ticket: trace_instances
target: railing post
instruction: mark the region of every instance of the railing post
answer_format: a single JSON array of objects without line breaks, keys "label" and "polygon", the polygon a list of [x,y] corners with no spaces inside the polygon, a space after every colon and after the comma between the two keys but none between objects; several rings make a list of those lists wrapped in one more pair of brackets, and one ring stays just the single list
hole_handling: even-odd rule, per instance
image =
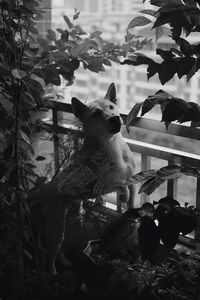
[{"label": "railing post", "polygon": [[54,108],[52,110],[53,127],[54,132],[53,134],[53,138],[54,154],[54,159],[55,171],[58,170],[59,166],[59,148],[58,144],[59,140],[57,132],[58,119],[57,110],[58,109]]},{"label": "railing post", "polygon": [[[147,154],[141,154],[141,171],[146,171],[151,169],[151,157],[146,155]],[[143,193],[140,196],[140,205],[143,205],[144,203],[149,201],[150,197]]]},{"label": "railing post", "polygon": [[[167,181],[167,195],[173,197],[175,199],[177,198],[178,188],[178,178],[173,178],[175,179],[171,179]],[[168,161],[168,165],[170,165],[174,163],[175,162]]]},{"label": "railing post", "polygon": [[[200,210],[200,178],[197,178],[196,191],[196,209],[199,210]],[[198,216],[197,221],[198,221],[197,225],[195,229],[195,239],[200,240],[200,219]]]},{"label": "railing post", "polygon": [[122,212],[122,204],[120,200],[120,192],[117,191],[116,194],[116,200],[117,208],[117,212],[120,213]]}]

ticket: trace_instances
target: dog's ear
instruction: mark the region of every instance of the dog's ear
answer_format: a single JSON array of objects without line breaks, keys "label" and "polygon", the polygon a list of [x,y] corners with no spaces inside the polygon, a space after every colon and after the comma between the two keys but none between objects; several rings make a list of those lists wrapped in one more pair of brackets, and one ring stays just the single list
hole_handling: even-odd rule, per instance
[{"label": "dog's ear", "polygon": [[83,116],[85,112],[87,106],[79,100],[77,98],[73,97],[71,101],[72,107],[73,112],[76,117],[81,121],[83,120]]},{"label": "dog's ear", "polygon": [[104,98],[114,103],[115,104],[117,104],[116,94],[116,90],[115,85],[114,83],[111,83],[106,94]]}]

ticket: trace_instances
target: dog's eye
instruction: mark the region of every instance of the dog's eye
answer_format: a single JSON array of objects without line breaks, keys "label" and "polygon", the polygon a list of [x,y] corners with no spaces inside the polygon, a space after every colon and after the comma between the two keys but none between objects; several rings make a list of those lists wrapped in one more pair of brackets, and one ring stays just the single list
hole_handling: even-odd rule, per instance
[{"label": "dog's eye", "polygon": [[102,111],[99,109],[95,110],[95,112],[93,113],[93,117],[98,117],[102,115]]},{"label": "dog's eye", "polygon": [[108,107],[112,110],[115,108],[113,107],[115,106],[111,105]]}]

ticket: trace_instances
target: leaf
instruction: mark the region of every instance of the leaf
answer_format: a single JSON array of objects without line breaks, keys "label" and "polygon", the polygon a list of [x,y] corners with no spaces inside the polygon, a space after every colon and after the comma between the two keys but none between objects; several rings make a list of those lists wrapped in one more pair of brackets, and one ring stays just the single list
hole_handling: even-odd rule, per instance
[{"label": "leaf", "polygon": [[46,51],[49,51],[50,49],[50,47],[48,41],[40,37],[38,37],[37,40],[39,44],[42,48],[43,49]]},{"label": "leaf", "polygon": [[188,75],[192,69],[196,62],[195,58],[190,57],[186,56],[188,57],[183,57],[179,59],[176,63],[177,67],[177,74],[179,78],[179,79],[183,77],[184,75]]},{"label": "leaf", "polygon": [[200,178],[200,169],[198,168],[187,166],[182,166],[182,173],[188,176],[192,176],[198,178]]},{"label": "leaf", "polygon": [[25,93],[21,93],[21,102],[22,100],[24,101],[20,103],[21,105],[21,109],[31,109],[36,106],[36,104],[35,100],[31,94],[27,92]]},{"label": "leaf", "polygon": [[29,77],[26,77],[24,80],[28,88],[29,88],[38,94],[40,94],[40,95],[44,93],[44,91],[42,85],[37,81]]},{"label": "leaf", "polygon": [[156,21],[155,21],[153,26],[152,29],[155,28],[159,27],[170,22],[170,16],[168,15],[159,15],[159,16]]},{"label": "leaf", "polygon": [[149,97],[143,102],[143,104],[141,116],[145,115],[148,111],[149,111],[155,106],[159,104],[162,108],[165,107],[171,97],[171,95],[162,90],[158,90],[154,95],[147,96]]},{"label": "leaf", "polygon": [[161,179],[167,180],[175,178],[182,177],[183,173],[182,175],[182,167],[178,165],[174,165],[176,164],[172,165],[171,165],[164,167],[157,171],[157,176]]},{"label": "leaf", "polygon": [[200,120],[200,107],[197,103],[189,102],[190,108],[187,109],[184,114],[182,118],[180,119],[179,120],[180,123],[191,121],[195,122],[199,122]]},{"label": "leaf", "polygon": [[173,60],[168,60],[170,61],[165,61],[161,63],[158,73],[161,84],[163,85],[167,82],[174,76],[177,71],[177,67]]},{"label": "leaf", "polygon": [[47,37],[52,41],[56,41],[56,35],[55,31],[51,30],[53,29],[49,29],[47,30],[48,34]]},{"label": "leaf", "polygon": [[141,187],[138,193],[139,193],[139,194],[143,192],[144,193],[147,195],[149,195],[153,193],[159,186],[165,182],[165,180],[155,177],[148,179]]},{"label": "leaf", "polygon": [[1,180],[3,176],[4,176],[6,171],[7,171],[5,159],[5,157],[3,161],[1,158],[0,163],[0,180]]},{"label": "leaf", "polygon": [[28,145],[31,146],[30,140],[29,139],[25,132],[23,132],[20,128],[18,131],[18,139],[24,142]]},{"label": "leaf", "polygon": [[150,9],[145,9],[138,12],[141,12],[139,13],[147,14],[151,16],[156,17],[157,13],[157,11]]},{"label": "leaf", "polygon": [[62,41],[66,43],[67,41],[68,43],[69,35],[69,31],[68,30],[64,30],[63,32],[62,30],[61,39]]},{"label": "leaf", "polygon": [[80,12],[79,11],[75,13],[73,17],[73,21],[74,20],[78,19]]},{"label": "leaf", "polygon": [[132,19],[128,26],[127,31],[135,27],[142,26],[144,26],[152,22],[151,21],[151,20],[143,16],[137,16],[139,17],[134,17],[136,18]]},{"label": "leaf", "polygon": [[69,19],[65,14],[63,17],[64,20],[67,24],[70,30],[73,26],[73,25]]},{"label": "leaf", "polygon": [[148,80],[157,73],[159,72],[160,68],[160,64],[156,63],[157,62],[153,62],[151,63],[150,63],[147,69],[147,76]]},{"label": "leaf", "polygon": [[160,55],[163,59],[164,60],[170,60],[175,56],[171,51],[163,50],[159,48],[156,49],[156,54]]},{"label": "leaf", "polygon": [[43,161],[47,159],[43,156],[40,155],[36,157],[35,160],[38,161]]},{"label": "leaf", "polygon": [[32,261],[33,260],[33,256],[32,255],[29,251],[24,248],[23,249],[24,253],[27,258]]},{"label": "leaf", "polygon": [[149,171],[144,171],[140,172],[133,176],[132,175],[131,181],[135,184],[139,183],[143,181],[156,176],[157,172],[156,170],[147,170]]},{"label": "leaf", "polygon": [[13,153],[14,145],[12,144],[10,144],[3,153],[3,158],[6,160],[8,160],[11,156]]},{"label": "leaf", "polygon": [[90,48],[90,40],[89,39],[85,39],[85,41],[79,45],[78,49],[76,50],[78,50],[78,54],[82,54],[87,52]]},{"label": "leaf", "polygon": [[105,59],[102,59],[103,64],[108,66],[112,66],[111,62],[107,59],[103,58]]},{"label": "leaf", "polygon": [[0,77],[7,76],[9,75],[9,71],[6,66],[0,63]]},{"label": "leaf", "polygon": [[187,110],[191,108],[190,104],[189,104],[185,101],[181,99],[177,98],[172,98],[168,104],[166,106],[163,112],[162,117],[162,121],[169,122],[175,121],[176,120],[178,121],[183,119],[184,115],[185,114]]},{"label": "leaf", "polygon": [[17,69],[13,69],[12,71],[12,75],[17,78],[20,79],[21,79],[26,76],[26,74],[23,70]]},{"label": "leaf", "polygon": [[39,177],[36,179],[35,186],[37,188],[38,188],[46,182],[47,178],[48,177]]},{"label": "leaf", "polygon": [[129,127],[130,127],[137,116],[141,107],[143,103],[141,101],[140,103],[136,103],[129,113],[126,119],[126,129],[129,133]]},{"label": "leaf", "polygon": [[180,47],[180,49],[185,56],[191,56],[193,52],[192,49],[192,48],[189,42],[186,40],[182,38],[178,38],[176,41],[177,45],[181,46]]},{"label": "leaf", "polygon": [[69,60],[69,55],[65,52],[58,50],[56,51],[55,51],[51,53],[50,53],[49,57],[52,62],[61,62]]}]

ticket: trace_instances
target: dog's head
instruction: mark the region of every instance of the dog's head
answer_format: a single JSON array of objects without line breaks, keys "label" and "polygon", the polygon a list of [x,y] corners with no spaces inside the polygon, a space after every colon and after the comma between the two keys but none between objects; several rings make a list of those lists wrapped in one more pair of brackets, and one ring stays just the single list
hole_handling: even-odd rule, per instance
[{"label": "dog's head", "polygon": [[86,133],[97,137],[106,135],[111,136],[119,132],[123,123],[119,113],[116,105],[117,103],[116,94],[116,90],[113,82],[109,87],[107,92],[104,98],[95,100],[91,102],[86,105],[73,96],[72,101],[72,108],[75,115],[83,124],[83,128]]}]

